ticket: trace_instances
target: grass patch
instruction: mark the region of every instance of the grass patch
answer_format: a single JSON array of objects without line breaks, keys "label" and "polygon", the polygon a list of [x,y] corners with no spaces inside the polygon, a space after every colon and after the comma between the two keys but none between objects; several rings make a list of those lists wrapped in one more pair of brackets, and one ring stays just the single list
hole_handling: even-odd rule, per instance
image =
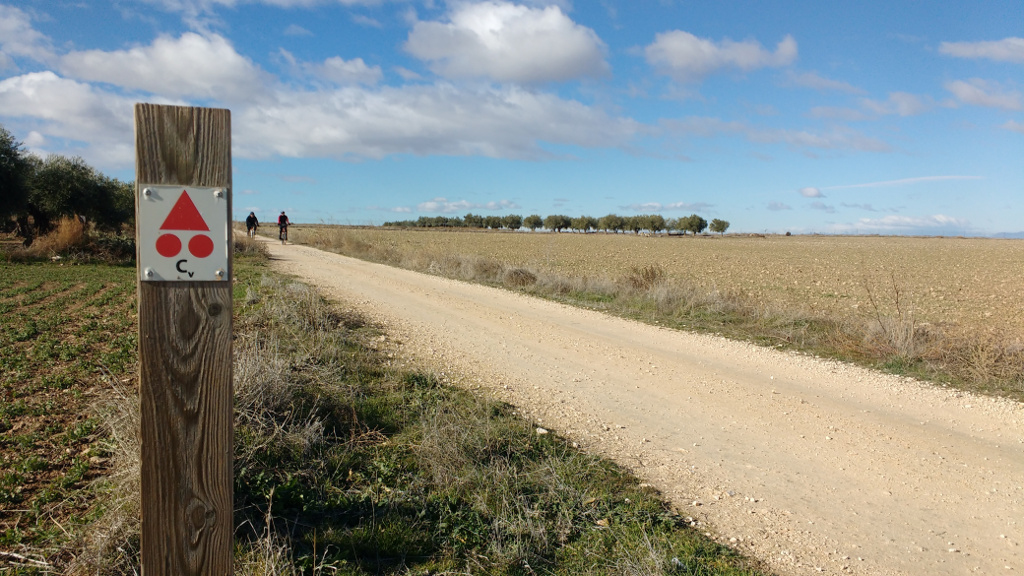
[{"label": "grass patch", "polygon": [[[237,574],[644,574],[757,574],[752,562],[702,536],[703,529],[674,514],[656,493],[613,464],[580,452],[553,434],[540,435],[510,407],[446,386],[431,374],[397,370],[378,348],[382,334],[358,317],[329,306],[311,288],[268,272],[265,253],[243,246],[252,255],[236,257],[235,308],[235,565]],[[34,321],[33,338],[3,341],[5,403],[0,410],[3,468],[0,474],[0,567],[12,574],[72,573],[135,574],[139,565],[139,429],[134,343],[122,335],[135,333],[133,268],[68,266],[36,263],[4,266],[0,280],[0,297],[17,316],[5,330]],[[59,347],[69,341],[81,346],[63,361]]]},{"label": "grass patch", "polygon": [[[864,299],[846,316],[809,308],[802,292],[796,292],[787,300],[763,300],[738,287],[719,287],[688,276],[674,276],[658,262],[628,266],[621,274],[561,273],[551,263],[553,248],[535,253],[536,261],[524,261],[520,253],[491,257],[455,251],[456,241],[431,249],[429,238],[449,238],[452,232],[421,232],[417,241],[407,232],[389,234],[381,231],[321,226],[296,231],[295,241],[343,254],[436,275],[497,286],[658,325],[715,334],[777,348],[790,349],[859,364],[895,374],[912,376],[979,393],[1024,401],[1024,341],[1011,330],[993,327],[983,330],[965,330],[953,325],[922,322],[915,310],[921,305],[896,274],[874,277],[861,276],[845,284],[859,284]],[[478,233],[469,235],[477,245],[486,245],[490,238],[506,239],[511,235]],[[558,242],[563,235],[551,235],[547,242]],[[643,253],[630,255],[632,261],[643,259]],[[831,292],[829,300],[843,299]],[[779,290],[788,291],[785,282]],[[942,292],[942,285],[931,288]]]},{"label": "grass patch", "polygon": [[5,550],[60,548],[72,540],[64,526],[82,521],[92,506],[90,483],[110,470],[90,406],[100,397],[102,377],[130,379],[134,371],[136,314],[134,268],[103,265],[75,265],[46,261],[20,264],[0,263],[0,391],[0,540]]}]

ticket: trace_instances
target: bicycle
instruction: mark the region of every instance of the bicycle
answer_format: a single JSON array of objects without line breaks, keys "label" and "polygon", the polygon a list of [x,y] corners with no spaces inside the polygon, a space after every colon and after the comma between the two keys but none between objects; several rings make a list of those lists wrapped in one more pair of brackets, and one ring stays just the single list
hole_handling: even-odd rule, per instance
[{"label": "bicycle", "polygon": [[286,243],[288,239],[288,225],[286,224],[280,226],[279,234],[279,238],[282,244]]},{"label": "bicycle", "polygon": [[258,227],[253,227],[248,229],[248,234],[249,238],[254,239],[256,238],[256,232]]}]

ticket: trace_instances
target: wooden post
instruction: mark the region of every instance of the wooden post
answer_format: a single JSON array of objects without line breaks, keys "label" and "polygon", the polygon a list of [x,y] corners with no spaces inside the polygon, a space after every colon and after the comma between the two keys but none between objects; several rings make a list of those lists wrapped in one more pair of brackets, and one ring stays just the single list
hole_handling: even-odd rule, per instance
[{"label": "wooden post", "polygon": [[[233,499],[232,280],[229,247],[226,277],[221,281],[138,281],[138,294],[142,461],[141,466],[142,512],[142,575],[150,576],[228,575],[232,573]],[[230,195],[232,177],[229,110],[139,104],[135,105],[137,171],[136,176],[136,215],[144,184],[213,187],[224,187],[227,192],[228,222],[209,222],[211,230],[230,225]]]}]

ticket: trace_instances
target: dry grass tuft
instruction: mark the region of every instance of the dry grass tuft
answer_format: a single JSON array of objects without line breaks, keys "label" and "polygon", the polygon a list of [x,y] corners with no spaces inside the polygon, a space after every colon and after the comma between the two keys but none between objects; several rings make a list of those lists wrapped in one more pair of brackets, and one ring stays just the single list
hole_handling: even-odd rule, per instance
[{"label": "dry grass tuft", "polygon": [[269,252],[264,242],[250,237],[246,234],[235,230],[233,234],[233,250],[236,255],[254,256],[263,259],[269,259]]},{"label": "dry grass tuft", "polygon": [[137,391],[129,384],[134,378],[118,380],[108,373],[103,377],[110,389],[105,398],[96,404],[96,409],[110,438],[105,447],[113,457],[112,473],[101,481],[107,484],[102,490],[106,495],[102,503],[103,515],[81,536],[77,546],[80,552],[71,565],[69,574],[139,574],[141,491],[141,418]]},{"label": "dry grass tuft", "polygon": [[635,266],[631,267],[624,277],[623,280],[626,285],[635,292],[644,292],[648,291],[664,282],[666,278],[666,272],[660,265],[654,264],[650,264],[645,266]]},{"label": "dry grass tuft", "polygon": [[537,275],[530,271],[523,268],[513,268],[505,270],[502,281],[505,285],[514,288],[523,288],[532,286],[537,283],[538,279]]}]

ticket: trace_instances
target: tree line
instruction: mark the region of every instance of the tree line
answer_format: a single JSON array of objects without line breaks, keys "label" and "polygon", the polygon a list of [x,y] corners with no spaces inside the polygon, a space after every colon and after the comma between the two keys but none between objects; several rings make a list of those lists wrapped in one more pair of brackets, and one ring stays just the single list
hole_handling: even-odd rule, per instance
[{"label": "tree line", "polygon": [[29,245],[34,237],[48,233],[60,218],[77,216],[91,222],[100,230],[116,232],[133,223],[135,214],[134,197],[134,184],[105,176],[78,157],[68,157],[52,154],[44,158],[28,153],[6,128],[0,125],[0,228],[7,233],[16,230]]},{"label": "tree line", "polygon": [[715,218],[709,222],[696,214],[684,217],[667,219],[657,214],[629,216],[621,216],[610,214],[600,218],[585,216],[574,218],[564,215],[549,215],[543,218],[536,214],[525,217],[513,214],[504,216],[485,216],[469,213],[464,217],[422,216],[415,220],[394,221],[382,223],[384,227],[421,228],[465,228],[518,230],[525,227],[531,230],[546,229],[555,232],[569,231],[579,233],[597,232],[620,233],[658,233],[663,231],[672,232],[700,234],[707,230],[715,233],[724,234],[731,224],[727,221]]}]

